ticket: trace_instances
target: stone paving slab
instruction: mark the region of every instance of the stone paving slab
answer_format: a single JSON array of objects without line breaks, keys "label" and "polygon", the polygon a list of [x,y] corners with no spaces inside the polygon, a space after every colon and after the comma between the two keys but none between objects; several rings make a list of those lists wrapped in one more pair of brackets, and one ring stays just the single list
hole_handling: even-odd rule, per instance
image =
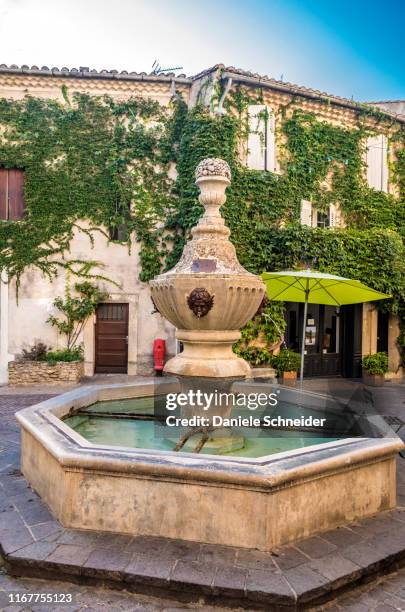
[{"label": "stone paving slab", "polygon": [[[15,575],[36,576],[104,584],[134,591],[166,593],[196,601],[205,601],[207,606],[214,602],[251,609],[262,608],[270,610],[302,609],[333,598],[344,589],[405,564],[405,505],[377,517],[324,533],[281,548],[271,553],[143,536],[131,536],[65,529],[58,523],[18,471],[18,430],[12,416],[14,410],[34,402],[32,397],[19,396],[13,402],[7,397],[0,424],[0,551],[10,572]],[[399,500],[405,500],[405,459],[399,459]],[[388,606],[405,595],[405,580],[392,596],[386,596],[382,605]]]}]

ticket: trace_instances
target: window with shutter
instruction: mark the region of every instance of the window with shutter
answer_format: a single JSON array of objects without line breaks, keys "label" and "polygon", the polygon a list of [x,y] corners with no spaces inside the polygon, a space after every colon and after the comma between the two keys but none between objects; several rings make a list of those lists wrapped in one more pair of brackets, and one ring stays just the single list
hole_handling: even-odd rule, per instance
[{"label": "window with shutter", "polygon": [[312,204],[310,201],[306,200],[302,200],[301,203],[301,211],[300,220],[302,225],[306,225],[310,227],[312,227]]},{"label": "window with shutter", "polygon": [[23,219],[25,207],[24,196],[24,171],[17,169],[10,169],[0,168],[0,219],[13,221]]},{"label": "window with shutter", "polygon": [[248,120],[249,126],[247,164],[250,169],[275,171],[275,125],[274,116],[271,109],[265,105],[250,105],[248,108]]},{"label": "window with shutter", "polygon": [[388,181],[387,136],[380,134],[368,138],[367,143],[367,181],[369,186],[377,190],[388,192]]}]

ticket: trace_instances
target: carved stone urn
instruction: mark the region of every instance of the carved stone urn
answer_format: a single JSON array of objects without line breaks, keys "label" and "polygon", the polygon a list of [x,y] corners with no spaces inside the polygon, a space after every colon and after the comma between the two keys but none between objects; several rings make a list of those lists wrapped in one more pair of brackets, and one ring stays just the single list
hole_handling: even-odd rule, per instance
[{"label": "carved stone urn", "polygon": [[188,242],[177,265],[169,271],[156,277],[150,282],[152,298],[157,310],[177,328],[176,338],[183,343],[184,350],[166,363],[164,371],[175,375],[217,378],[244,377],[250,373],[250,365],[233,353],[232,346],[241,336],[240,330],[255,314],[265,294],[265,286],[261,279],[243,268],[238,261],[234,245],[229,241],[230,231],[226,226],[219,210],[226,200],[225,191],[230,183],[231,175],[229,166],[224,160],[208,158],[199,163],[196,169],[196,183],[200,189],[199,201],[205,206],[205,212],[191,232],[192,238]]}]

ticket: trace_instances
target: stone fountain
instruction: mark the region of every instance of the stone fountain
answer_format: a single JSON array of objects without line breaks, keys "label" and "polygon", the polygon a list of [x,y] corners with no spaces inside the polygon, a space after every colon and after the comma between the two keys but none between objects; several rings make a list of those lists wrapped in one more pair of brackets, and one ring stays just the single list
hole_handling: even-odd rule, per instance
[{"label": "stone fountain", "polygon": [[236,356],[231,347],[240,337],[240,330],[256,313],[265,294],[265,285],[261,279],[245,270],[238,261],[234,245],[229,241],[230,231],[226,226],[219,210],[226,200],[225,192],[231,180],[230,168],[224,160],[208,158],[203,160],[196,168],[196,183],[200,189],[199,199],[205,210],[197,226],[191,230],[192,238],[186,245],[181,258],[174,268],[151,281],[152,298],[158,311],[177,328],[176,337],[184,345],[184,350],[166,363],[164,371],[178,376],[206,377],[216,379],[243,378],[250,374],[250,366],[246,361]]},{"label": "stone fountain", "polygon": [[[112,440],[95,442],[80,433],[71,420],[88,422],[90,409],[106,404],[128,406],[136,413],[137,402],[178,393],[184,385],[204,381],[209,385],[232,384],[240,394],[268,392],[268,385],[244,381],[250,366],[232,352],[232,345],[240,336],[240,329],[256,312],[265,292],[263,283],[239,264],[219,209],[225,203],[225,191],[231,179],[228,165],[223,160],[207,159],[198,164],[196,175],[205,211],[175,268],[157,277],[150,285],[157,309],[177,327],[176,337],[184,344],[184,351],[167,362],[165,372],[177,375],[151,381],[85,386],[20,411],[16,416],[22,431],[22,473],[65,527],[164,537],[267,550],[394,507],[396,502],[395,474],[396,454],[405,446],[377,414],[371,419],[379,434],[351,432],[340,439],[319,439],[304,448],[300,442],[284,451],[278,448],[265,452],[258,442],[253,441],[260,452],[250,455],[238,450],[236,455],[169,451],[156,437],[136,435],[132,444],[123,444],[118,434]],[[341,416],[342,408],[331,397],[279,387],[279,411],[288,411],[291,406],[335,419]],[[129,419],[118,418],[114,421],[127,432]],[[110,419],[119,413],[111,408]],[[241,428],[242,440],[248,428]],[[151,427],[159,420],[151,418]]]}]

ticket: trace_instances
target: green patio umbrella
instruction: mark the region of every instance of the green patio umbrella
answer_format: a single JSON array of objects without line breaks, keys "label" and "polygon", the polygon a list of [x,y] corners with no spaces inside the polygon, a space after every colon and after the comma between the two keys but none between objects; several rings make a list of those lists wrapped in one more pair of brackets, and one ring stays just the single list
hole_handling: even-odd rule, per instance
[{"label": "green patio umbrella", "polygon": [[368,287],[359,281],[306,269],[308,270],[272,272],[263,272],[262,277],[266,284],[269,300],[279,301],[304,302],[304,314],[301,351],[300,381],[303,381],[305,333],[308,303],[338,306],[372,301],[390,298],[391,296],[377,291]]}]

